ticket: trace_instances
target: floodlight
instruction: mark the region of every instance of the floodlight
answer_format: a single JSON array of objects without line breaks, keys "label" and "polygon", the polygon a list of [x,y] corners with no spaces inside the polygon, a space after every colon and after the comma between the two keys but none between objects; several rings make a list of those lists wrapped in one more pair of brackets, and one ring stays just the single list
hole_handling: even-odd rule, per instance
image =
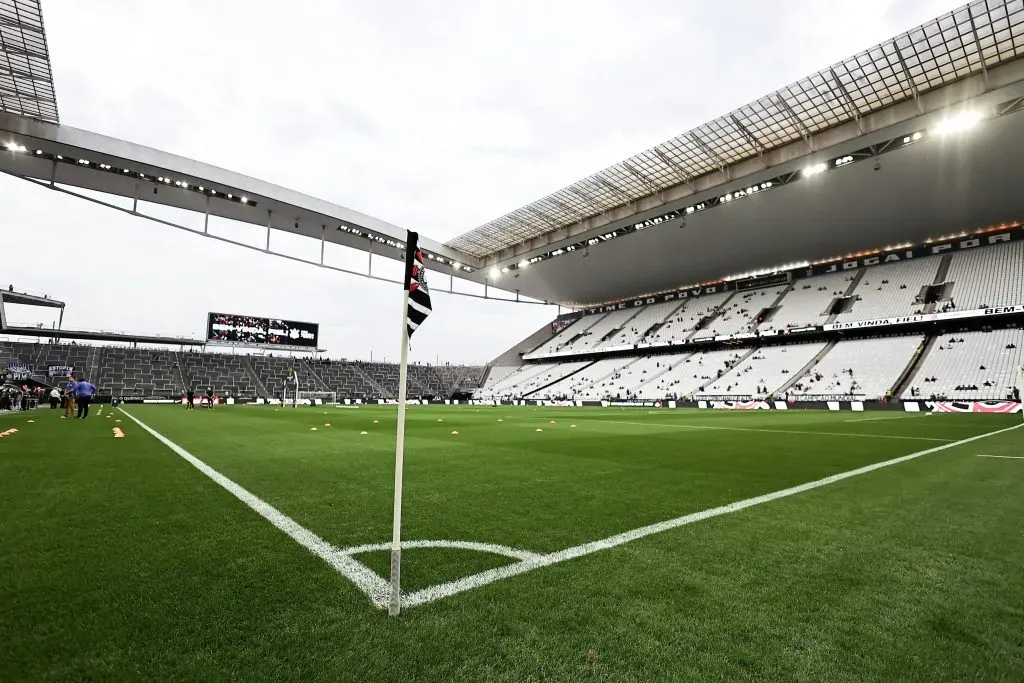
[{"label": "floodlight", "polygon": [[976,111],[964,111],[949,117],[938,123],[934,129],[935,134],[944,135],[966,132],[975,126],[982,119],[982,115]]}]

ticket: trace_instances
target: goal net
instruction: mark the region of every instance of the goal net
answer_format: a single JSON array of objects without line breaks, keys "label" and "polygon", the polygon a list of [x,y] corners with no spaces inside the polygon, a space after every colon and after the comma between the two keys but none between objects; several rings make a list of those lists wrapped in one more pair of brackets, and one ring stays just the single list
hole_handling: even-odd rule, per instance
[{"label": "goal net", "polygon": [[298,391],[298,404],[303,405],[314,405],[333,404],[337,402],[336,392],[322,391]]}]

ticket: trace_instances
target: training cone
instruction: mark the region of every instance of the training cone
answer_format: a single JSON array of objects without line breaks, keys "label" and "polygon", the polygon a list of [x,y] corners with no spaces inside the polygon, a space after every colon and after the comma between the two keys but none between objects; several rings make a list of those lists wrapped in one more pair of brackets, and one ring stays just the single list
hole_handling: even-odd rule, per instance
[{"label": "training cone", "polygon": [[451,435],[459,435],[459,432],[457,431],[453,431],[452,430]]},{"label": "training cone", "polygon": [[324,427],[331,427],[331,423],[329,422],[328,422],[324,424]]},{"label": "training cone", "polygon": [[553,420],[548,423],[550,424],[555,424],[557,423]]},{"label": "training cone", "polygon": [[362,435],[367,435],[368,433],[367,431],[363,431],[359,433]]},{"label": "training cone", "polygon": [[379,424],[379,420],[375,420],[374,419],[373,424]]},{"label": "training cone", "polygon": [[496,421],[500,422],[503,422],[503,419],[500,418]]},{"label": "training cone", "polygon": [[122,420],[119,419],[115,420],[115,423],[120,423],[121,421]]},{"label": "training cone", "polygon": [[438,422],[443,422],[444,420],[439,418],[437,421]]},{"label": "training cone", "polygon": [[318,428],[316,427],[312,427],[311,426],[310,431],[318,431]]},{"label": "training cone", "polygon": [[34,420],[30,419],[26,421],[28,422],[26,423],[34,423]]},{"label": "training cone", "polygon": [[538,428],[534,431],[538,432],[542,432],[543,430],[544,429]]},{"label": "training cone", "polygon": [[571,423],[570,428],[576,428],[576,425]]}]

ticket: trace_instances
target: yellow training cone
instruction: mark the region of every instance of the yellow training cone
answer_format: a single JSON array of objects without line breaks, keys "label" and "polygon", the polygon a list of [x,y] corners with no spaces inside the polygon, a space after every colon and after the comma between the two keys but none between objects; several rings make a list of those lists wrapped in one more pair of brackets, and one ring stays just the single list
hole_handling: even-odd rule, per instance
[{"label": "yellow training cone", "polygon": [[331,424],[332,423],[328,422],[323,425],[326,427],[331,427]]},{"label": "yellow training cone", "polygon": [[440,419],[440,418],[436,421],[439,422],[443,422],[443,419]]},{"label": "yellow training cone", "polygon": [[503,419],[500,418],[496,421],[500,422],[503,422]]},{"label": "yellow training cone", "polygon": [[570,428],[576,428],[576,425],[571,423]]},{"label": "yellow training cone", "polygon": [[542,432],[543,430],[544,429],[538,428],[534,431],[538,432]]},{"label": "yellow training cone", "polygon": [[26,421],[28,422],[26,423],[34,423],[34,420],[30,419]]},{"label": "yellow training cone", "polygon": [[373,422],[374,424],[378,424],[379,422],[379,420],[374,420]]},{"label": "yellow training cone", "polygon": [[366,435],[369,433],[365,431],[363,431],[359,433],[362,435]]},{"label": "yellow training cone", "polygon": [[548,423],[550,424],[555,424],[557,423],[553,420]]},{"label": "yellow training cone", "polygon": [[316,427],[312,427],[311,426],[310,431],[318,431],[318,428]]},{"label": "yellow training cone", "polygon": [[459,432],[457,431],[453,431],[452,430],[451,435],[459,435]]}]

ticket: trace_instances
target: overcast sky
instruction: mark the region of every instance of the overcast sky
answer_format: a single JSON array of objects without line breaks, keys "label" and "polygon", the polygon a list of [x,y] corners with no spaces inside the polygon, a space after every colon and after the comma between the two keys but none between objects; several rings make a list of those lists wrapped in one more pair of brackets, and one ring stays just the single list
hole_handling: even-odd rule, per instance
[{"label": "overcast sky", "polygon": [[[62,122],[206,162],[311,194],[443,241],[947,11],[959,3],[933,0],[813,0],[698,2],[679,0],[520,0],[514,3],[454,0],[371,2],[307,0],[180,0],[164,3],[129,0],[42,0]],[[401,303],[397,286],[314,268],[207,240],[4,177],[0,178],[6,279],[21,288],[45,292],[68,302],[65,327],[201,336],[207,310],[319,321],[322,343],[334,357],[397,359]],[[555,317],[555,308],[489,302],[435,293],[434,314],[415,336],[411,359],[486,362]],[[10,319],[29,322],[27,311],[15,310]]]}]

